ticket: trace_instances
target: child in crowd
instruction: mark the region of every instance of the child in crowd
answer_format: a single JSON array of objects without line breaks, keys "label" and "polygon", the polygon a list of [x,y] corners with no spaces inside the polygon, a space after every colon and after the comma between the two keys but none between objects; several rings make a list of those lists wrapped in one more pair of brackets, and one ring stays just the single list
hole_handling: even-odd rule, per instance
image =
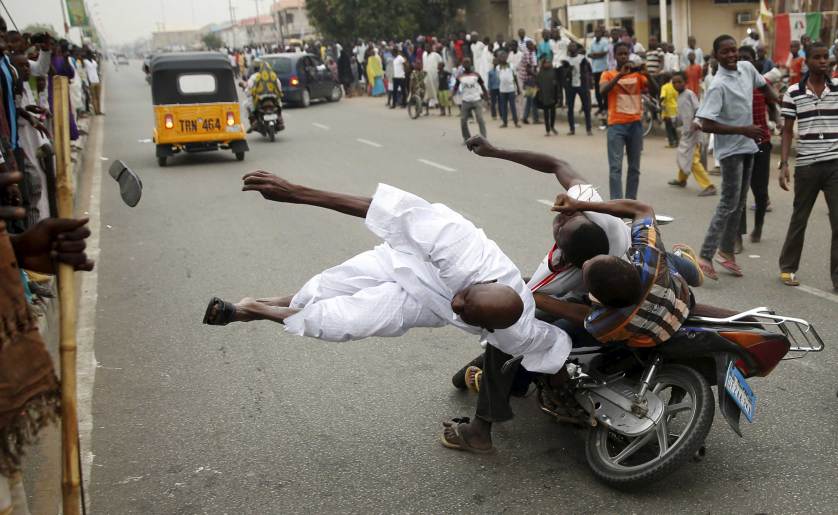
[{"label": "child in crowd", "polygon": [[681,135],[678,147],[677,160],[678,171],[676,179],[669,181],[669,185],[684,188],[687,183],[687,179],[691,173],[702,190],[698,195],[702,197],[716,195],[717,191],[701,162],[701,154],[700,150],[703,134],[700,128],[693,123],[699,104],[698,96],[690,89],[686,87],[686,82],[683,73],[676,73],[672,78],[670,83],[678,94],[677,101],[677,122],[681,128]]},{"label": "child in crowd", "polygon": [[450,85],[451,73],[445,70],[445,64],[441,61],[438,65],[438,94],[437,92],[439,106],[441,111],[441,115],[445,115],[447,109],[447,114],[451,116],[451,102]]},{"label": "child in crowd", "polygon": [[491,70],[489,70],[487,78],[488,88],[490,95],[490,108],[492,119],[496,121],[497,117],[500,99],[500,86],[497,68],[498,64],[498,60],[496,57],[493,61],[493,66]]},{"label": "child in crowd", "polygon": [[568,135],[575,135],[575,101],[577,97],[581,100],[583,113],[585,118],[587,135],[592,135],[591,112],[591,101],[590,97],[592,69],[590,62],[581,51],[580,46],[572,41],[568,46],[568,53],[566,58],[562,60],[562,65],[565,70],[567,98],[567,113],[569,128]]},{"label": "child in crowd", "polygon": [[543,110],[545,125],[545,136],[558,135],[555,128],[556,108],[559,96],[559,84],[556,72],[552,66],[552,62],[546,59],[542,59],[541,64],[541,68],[536,78],[537,89],[536,99],[537,105]]},{"label": "child in crowd", "polygon": [[[663,118],[665,125],[669,148],[675,148],[678,144],[678,136],[675,128],[675,124],[678,113],[678,94],[671,81],[667,81],[661,88],[660,93],[662,118]],[[663,79],[667,79],[666,74]]]},{"label": "child in crowd", "polygon": [[799,56],[801,46],[800,42],[795,40],[791,42],[790,50],[790,54],[788,62],[789,78],[789,85],[796,84],[802,80],[803,74],[803,69],[805,65],[805,58]]},{"label": "child in crowd", "polygon": [[421,100],[422,104],[425,108],[426,117],[429,114],[426,96],[426,84],[427,72],[423,71],[421,62],[418,61],[414,63],[414,68],[410,78],[410,84],[409,88],[411,101],[413,97],[417,97]]},{"label": "child in crowd", "polygon": [[694,93],[697,97],[701,97],[701,80],[703,76],[703,69],[701,65],[695,62],[696,57],[694,52],[689,52],[688,57],[688,64],[685,70],[686,83],[686,87]]}]

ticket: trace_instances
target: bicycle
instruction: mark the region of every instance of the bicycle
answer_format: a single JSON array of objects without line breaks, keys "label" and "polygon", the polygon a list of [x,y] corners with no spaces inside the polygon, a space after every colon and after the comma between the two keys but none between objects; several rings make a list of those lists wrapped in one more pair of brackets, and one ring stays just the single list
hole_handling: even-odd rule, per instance
[{"label": "bicycle", "polygon": [[644,137],[650,134],[654,126],[661,123],[660,115],[661,111],[660,100],[648,94],[642,94],[642,109],[643,109],[641,121],[643,130],[643,135]]}]

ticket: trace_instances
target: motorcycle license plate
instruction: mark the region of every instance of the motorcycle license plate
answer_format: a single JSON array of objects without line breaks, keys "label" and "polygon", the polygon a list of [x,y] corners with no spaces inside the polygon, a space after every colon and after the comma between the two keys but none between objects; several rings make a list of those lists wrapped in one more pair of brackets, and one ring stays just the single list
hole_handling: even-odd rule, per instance
[{"label": "motorcycle license plate", "polygon": [[265,114],[262,118],[266,121],[274,121],[278,120],[278,115],[276,114]]},{"label": "motorcycle license plate", "polygon": [[728,366],[725,378],[725,389],[738,406],[748,421],[752,422],[754,417],[757,398],[753,391],[748,384],[745,378],[732,361]]}]

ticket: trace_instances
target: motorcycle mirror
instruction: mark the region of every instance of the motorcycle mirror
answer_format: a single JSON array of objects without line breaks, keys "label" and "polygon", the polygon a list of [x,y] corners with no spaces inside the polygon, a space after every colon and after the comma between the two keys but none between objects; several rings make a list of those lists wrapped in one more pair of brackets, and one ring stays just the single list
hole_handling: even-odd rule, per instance
[{"label": "motorcycle mirror", "polygon": [[129,168],[120,160],[115,160],[109,168],[109,174],[119,183],[121,198],[129,207],[134,207],[139,203],[142,193],[142,182],[139,176]]}]

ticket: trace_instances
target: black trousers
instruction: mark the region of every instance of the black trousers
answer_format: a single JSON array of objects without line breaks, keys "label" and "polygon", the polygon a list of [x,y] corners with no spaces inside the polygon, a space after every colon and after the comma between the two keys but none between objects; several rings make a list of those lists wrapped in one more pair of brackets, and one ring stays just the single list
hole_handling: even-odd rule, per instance
[{"label": "black trousers", "polygon": [[393,78],[392,106],[394,107],[397,105],[406,105],[407,97],[405,88],[406,84],[406,78]]},{"label": "black trousers", "polygon": [[542,109],[544,116],[545,128],[548,133],[555,129],[556,111],[556,106],[554,105],[549,107],[545,107]]},{"label": "black trousers", "polygon": [[754,159],[754,165],[751,177],[750,187],[755,199],[754,233],[761,234],[769,199],[768,189],[770,177],[770,163],[772,146],[770,142],[765,142],[758,145],[759,150]]},{"label": "black trousers", "polygon": [[595,97],[597,104],[597,108],[599,112],[607,110],[607,97],[603,96],[600,91],[599,86],[600,79],[603,72],[597,72],[592,74],[595,93]]},{"label": "black trousers", "polygon": [[565,67],[557,67],[559,68],[554,68],[558,85],[557,100],[557,107],[563,107],[565,103],[564,100],[564,93],[567,77],[567,71]]},{"label": "black trousers", "polygon": [[838,288],[838,160],[831,160],[812,164],[807,166],[799,166],[794,169],[794,194],[793,209],[785,241],[779,259],[780,272],[798,272],[804,241],[804,237],[810,214],[819,194],[823,192],[828,208],[831,231],[830,273],[833,286]]}]

